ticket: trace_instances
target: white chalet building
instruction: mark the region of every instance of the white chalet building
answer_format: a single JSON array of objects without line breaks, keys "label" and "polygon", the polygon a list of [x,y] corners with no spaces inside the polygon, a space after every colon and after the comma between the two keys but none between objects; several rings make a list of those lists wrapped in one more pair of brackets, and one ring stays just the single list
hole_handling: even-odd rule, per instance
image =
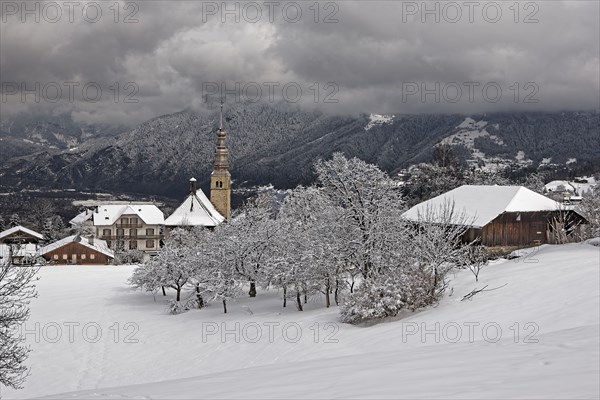
[{"label": "white chalet building", "polygon": [[106,241],[109,248],[115,251],[124,251],[138,249],[149,255],[156,254],[160,247],[163,238],[164,218],[163,212],[154,205],[150,204],[107,204],[97,206],[93,216],[93,223],[97,237]]}]

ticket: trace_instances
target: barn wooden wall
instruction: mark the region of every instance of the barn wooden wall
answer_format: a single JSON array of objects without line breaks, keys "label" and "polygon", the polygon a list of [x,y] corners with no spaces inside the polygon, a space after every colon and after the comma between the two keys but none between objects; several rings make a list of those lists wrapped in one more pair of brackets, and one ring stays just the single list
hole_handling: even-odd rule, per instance
[{"label": "barn wooden wall", "polygon": [[551,213],[522,213],[506,213],[499,216],[483,228],[481,232],[482,244],[489,246],[518,246],[522,245],[526,246],[538,244],[548,243],[549,239],[547,231],[552,216]]},{"label": "barn wooden wall", "polygon": [[[71,242],[63,246],[48,253],[43,256],[46,260],[55,262],[59,264],[72,264],[72,255],[77,254],[77,264],[87,265],[94,264],[108,264],[113,260],[104,254],[75,242]],[[80,259],[82,254],[86,254],[85,260]],[[59,258],[58,260],[54,260],[54,255],[57,254]],[[95,259],[90,259],[91,254],[95,254]],[[65,253],[67,256],[67,260],[62,259]]]}]

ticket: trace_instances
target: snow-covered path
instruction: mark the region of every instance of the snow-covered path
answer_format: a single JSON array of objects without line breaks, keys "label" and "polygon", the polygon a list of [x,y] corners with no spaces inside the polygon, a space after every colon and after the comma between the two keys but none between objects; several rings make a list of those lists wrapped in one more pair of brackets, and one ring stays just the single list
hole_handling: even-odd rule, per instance
[{"label": "snow-covered path", "polygon": [[[260,293],[256,299],[244,298],[230,306],[230,313],[224,316],[218,304],[176,316],[166,315],[163,298],[129,290],[125,282],[132,269],[128,267],[72,267],[44,269],[39,284],[40,297],[33,305],[28,330],[40,323],[41,336],[37,342],[34,333],[27,334],[33,350],[29,363],[33,371],[23,391],[3,391],[4,398],[20,398],[50,395],[54,398],[332,398],[364,397],[377,398],[596,398],[600,397],[600,247],[576,244],[560,246],[544,246],[526,259],[496,262],[482,271],[478,284],[468,270],[456,273],[450,285],[454,294],[445,298],[438,307],[370,327],[357,327],[338,323],[336,308],[324,309],[319,301],[310,304],[302,314],[291,307],[281,309],[277,293]],[[471,301],[459,301],[464,294],[487,285],[501,289],[476,295]],[[53,324],[62,326],[62,339],[51,344]],[[71,344],[64,322],[78,322]],[[91,342],[97,326],[103,330],[96,343]],[[81,327],[89,322],[86,341]]]}]

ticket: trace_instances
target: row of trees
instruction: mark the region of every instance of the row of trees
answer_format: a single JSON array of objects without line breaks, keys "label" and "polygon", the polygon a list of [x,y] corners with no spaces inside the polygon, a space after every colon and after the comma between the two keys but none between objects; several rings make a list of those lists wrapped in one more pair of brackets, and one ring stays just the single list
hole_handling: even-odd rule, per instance
[{"label": "row of trees", "polygon": [[[348,159],[336,153],[331,160],[316,162],[317,185],[289,190],[281,204],[269,195],[262,195],[251,202],[230,222],[213,229],[174,230],[159,255],[147,264],[136,269],[130,281],[133,286],[157,293],[167,287],[175,289],[174,313],[192,305],[203,306],[207,301],[220,300],[227,313],[227,301],[240,295],[244,287],[249,287],[249,296],[255,296],[257,288],[281,290],[284,306],[290,298],[300,311],[310,296],[322,295],[327,307],[334,303],[341,306],[342,320],[349,322],[360,322],[368,319],[395,315],[402,309],[416,309],[436,302],[446,287],[446,275],[452,267],[471,265],[472,245],[463,245],[459,239],[464,232],[464,218],[456,213],[450,204],[438,210],[430,210],[420,223],[409,222],[402,217],[405,208],[401,191],[395,182],[375,166],[356,159]],[[183,299],[184,292],[192,295]]]}]

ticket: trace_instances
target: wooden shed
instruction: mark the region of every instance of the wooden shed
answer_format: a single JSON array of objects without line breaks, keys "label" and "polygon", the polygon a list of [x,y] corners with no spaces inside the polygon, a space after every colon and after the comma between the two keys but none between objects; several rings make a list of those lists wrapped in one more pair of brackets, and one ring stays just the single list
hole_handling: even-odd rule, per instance
[{"label": "wooden shed", "polygon": [[110,264],[114,258],[114,253],[108,247],[105,241],[93,238],[93,237],[88,238],[77,235],[74,235],[60,240],[40,249],[40,255],[53,264],[83,265],[104,264]]},{"label": "wooden shed", "polygon": [[566,207],[555,201],[521,186],[465,185],[412,207],[405,213],[405,217],[416,222],[439,223],[454,223],[467,226],[467,230],[463,238],[464,241],[480,240],[481,244],[491,247],[525,247],[548,243],[561,243],[578,240],[579,227],[586,222],[585,218],[572,209]]}]

